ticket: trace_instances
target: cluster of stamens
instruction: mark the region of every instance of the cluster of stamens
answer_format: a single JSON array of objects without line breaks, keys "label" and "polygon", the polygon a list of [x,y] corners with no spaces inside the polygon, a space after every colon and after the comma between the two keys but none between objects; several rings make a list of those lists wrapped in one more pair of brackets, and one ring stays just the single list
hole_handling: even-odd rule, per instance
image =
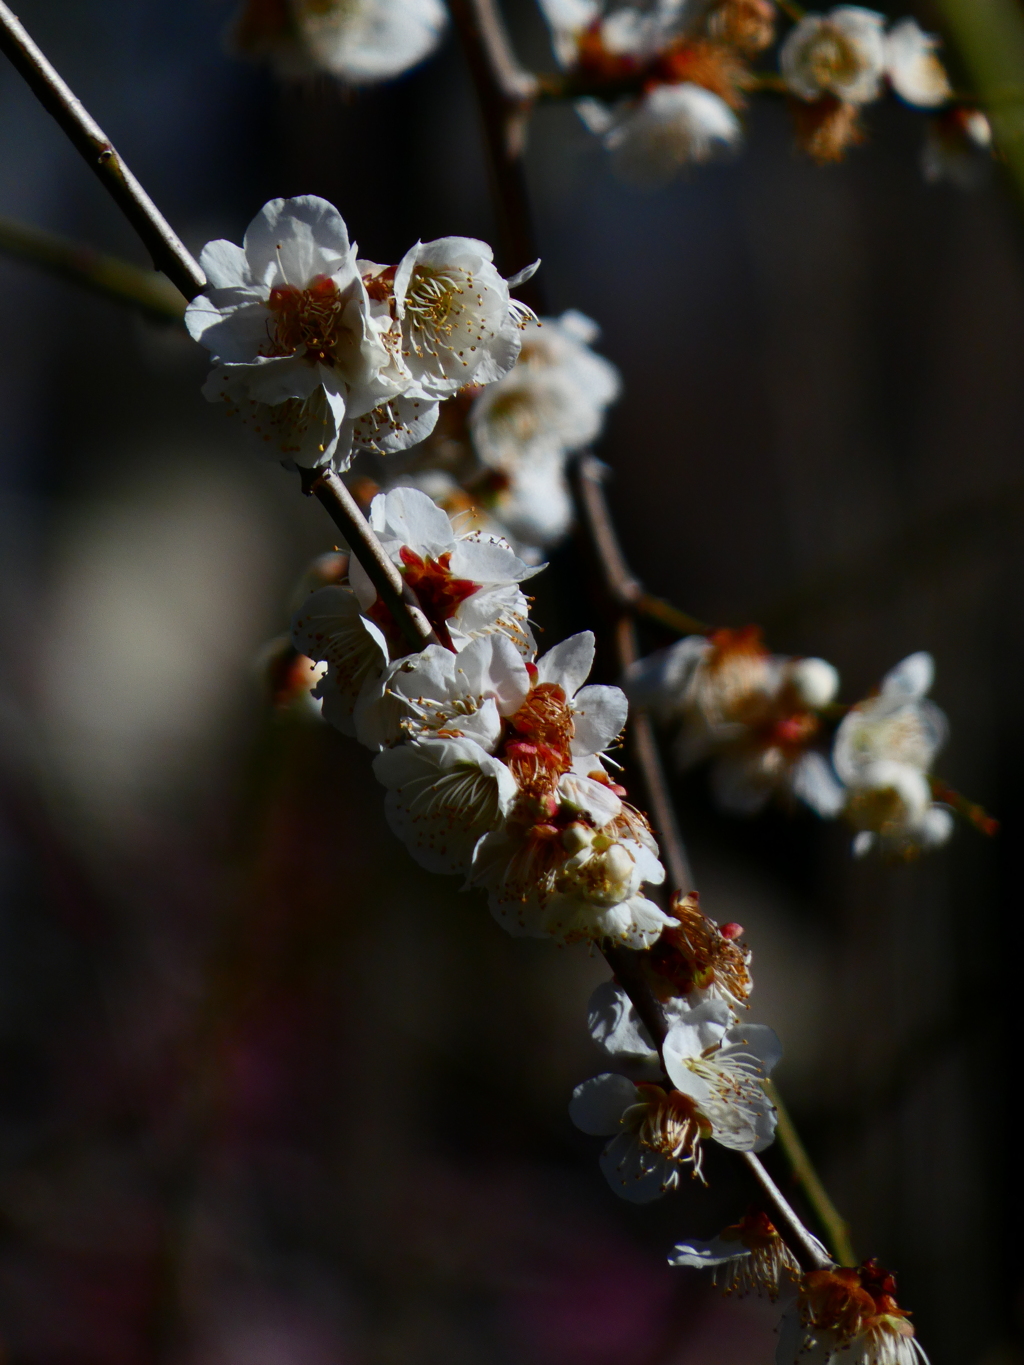
[{"label": "cluster of stamens", "polygon": [[302,352],[308,360],[331,367],[336,363],[336,349],[342,329],[343,299],[335,282],[327,276],[317,276],[304,290],[288,285],[276,287],[270,291],[267,306],[273,316],[273,330],[271,334],[271,354],[282,356]]}]

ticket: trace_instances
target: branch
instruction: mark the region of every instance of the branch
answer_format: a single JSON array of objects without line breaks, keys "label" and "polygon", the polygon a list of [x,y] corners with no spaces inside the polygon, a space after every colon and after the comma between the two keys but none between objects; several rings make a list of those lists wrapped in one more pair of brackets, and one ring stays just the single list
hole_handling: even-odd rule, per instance
[{"label": "branch", "polygon": [[[96,173],[153,255],[154,262],[189,300],[204,289],[207,281],[199,266],[118,155],[109,140],[36,45],[7,5],[0,0],[0,46]],[[395,565],[388,558],[345,485],[332,471],[303,471],[303,491],[318,498],[337,525],[409,643],[418,650],[438,639]]]},{"label": "branch", "polygon": [[351,493],[338,475],[329,469],[301,470],[303,492],[318,499],[344,536],[348,547],[362,566],[408,642],[418,651],[428,644],[440,643],[429,622],[420,608],[415,595],[381,545]]},{"label": "branch", "polygon": [[[512,273],[537,259],[536,240],[522,157],[528,118],[538,92],[538,80],[518,64],[495,0],[449,0],[449,7],[471,71],[482,116],[493,201],[497,207],[503,273]],[[541,309],[541,289],[536,277],[518,290],[523,300],[536,309]]]},{"label": "branch", "polygon": [[[620,672],[624,673],[640,658],[636,630],[630,611],[642,589],[627,565],[612,522],[604,494],[603,481],[608,468],[590,454],[583,454],[573,464],[571,476],[582,526],[589,541],[603,579],[605,593],[619,613],[615,628],[615,645]],[[630,719],[629,730],[637,766],[641,774],[648,807],[667,866],[670,884],[683,895],[693,888],[693,879],[663,765],[659,754],[650,715],[635,710]]]},{"label": "branch", "polygon": [[0,252],[42,267],[50,272],[103,296],[135,308],[148,317],[161,322],[181,321],[186,301],[178,289],[164,277],[45,229],[0,216]]},{"label": "branch", "polygon": [[194,297],[207,286],[204,273],[122,160],[110,141],[33,41],[6,3],[0,0],[0,47],[19,71],[42,104],[55,119],[107,189],[150,252],[156,268],[163,271],[188,300]]}]

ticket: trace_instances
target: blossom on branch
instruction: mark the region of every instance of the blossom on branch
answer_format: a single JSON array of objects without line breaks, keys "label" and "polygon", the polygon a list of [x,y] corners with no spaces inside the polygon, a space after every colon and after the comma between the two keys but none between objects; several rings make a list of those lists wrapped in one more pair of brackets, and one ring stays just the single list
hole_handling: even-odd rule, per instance
[{"label": "blossom on branch", "polygon": [[838,1268],[808,1272],[800,1281],[798,1297],[783,1316],[776,1355],[777,1365],[834,1365],[841,1360],[846,1365],[928,1365],[928,1358],[920,1346],[906,1312],[895,1301],[895,1279],[870,1260],[857,1269]]},{"label": "blossom on branch", "polygon": [[724,1229],[718,1236],[708,1240],[690,1238],[678,1243],[668,1257],[669,1263],[675,1266],[712,1270],[712,1282],[727,1295],[736,1294],[741,1297],[752,1292],[776,1302],[782,1293],[794,1290],[800,1278],[800,1268],[794,1256],[765,1213],[752,1207],[739,1222]]},{"label": "blossom on branch", "polygon": [[386,267],[358,259],[343,219],[332,205],[313,196],[271,201],[250,224],[241,247],[226,241],[210,242],[200,256],[210,287],[189,304],[185,320],[191,334],[213,353],[214,368],[203,391],[209,400],[228,403],[271,455],[292,466],[349,468],[354,448],[389,454],[423,441],[437,421],[438,401],[463,385],[491,383],[506,374],[518,356],[520,328],[532,314],[509,299],[508,286],[492,266],[490,247],[468,238],[448,238],[414,247],[396,267]]},{"label": "blossom on branch", "polygon": [[[495,635],[507,638],[518,655],[532,655],[534,644],[527,620],[528,604],[518,584],[539,570],[520,561],[502,539],[472,532],[459,538],[446,514],[424,494],[414,489],[399,489],[374,499],[369,519],[389,555],[416,595],[427,619],[445,646],[460,651],[475,639]],[[409,655],[411,649],[361,565],[353,557],[345,581],[314,591],[293,618],[292,635],[294,646],[310,658],[329,665],[316,694],[322,698],[325,719],[374,749],[394,739],[399,720],[395,707],[386,703],[388,670]]]},{"label": "blossom on branch", "polygon": [[245,0],[232,28],[232,42],[241,55],[269,63],[281,79],[305,79],[325,72],[351,85],[368,85],[391,79],[416,66],[435,49],[446,27],[447,12],[440,0]]},{"label": "blossom on branch", "polygon": [[821,733],[820,712],[832,702],[838,688],[838,673],[826,660],[774,656],[766,648],[756,627],[718,631],[709,637],[691,636],[639,663],[627,675],[627,686],[633,701],[648,706],[662,722],[681,726],[675,746],[676,761],[684,770],[710,758],[712,787],[719,806],[736,814],[752,814],[762,810],[773,796],[799,799],[822,816],[835,815],[842,806],[842,790],[823,755],[814,746]]},{"label": "blossom on branch", "polygon": [[886,46],[883,15],[859,6],[843,5],[835,8],[826,15],[807,14],[793,27],[780,48],[779,57],[781,70],[788,89],[799,99],[810,102],[829,96],[857,106],[878,99],[886,69]]},{"label": "blossom on branch", "polygon": [[[684,1009],[675,1014],[661,1053],[669,1084],[633,1080],[610,1072],[579,1085],[575,1090],[569,1113],[578,1127],[594,1135],[614,1137],[602,1154],[601,1167],[616,1193],[635,1202],[649,1202],[677,1186],[683,1166],[702,1180],[703,1141],[713,1140],[733,1150],[760,1151],[773,1140],[776,1114],[761,1085],[782,1054],[776,1035],[764,1026],[739,1027],[727,1005],[709,1001],[694,1009]],[[633,1061],[645,1035],[620,1029],[619,1039],[626,1045],[624,1060]]]}]

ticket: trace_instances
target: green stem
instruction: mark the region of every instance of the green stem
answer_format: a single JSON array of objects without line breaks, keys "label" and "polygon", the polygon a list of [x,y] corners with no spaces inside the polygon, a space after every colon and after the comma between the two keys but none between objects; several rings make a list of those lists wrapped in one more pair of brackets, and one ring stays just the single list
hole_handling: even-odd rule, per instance
[{"label": "green stem", "polygon": [[979,97],[990,117],[995,141],[1005,160],[1020,195],[1024,199],[1024,13],[1017,0],[939,0],[939,5]]},{"label": "green stem", "polygon": [[166,322],[181,322],[186,302],[181,293],[165,276],[102,253],[76,241],[38,227],[0,216],[0,252],[31,263],[106,297],[135,308],[150,318]]},{"label": "green stem", "polygon": [[794,1179],[816,1217],[830,1251],[841,1265],[854,1267],[858,1264],[851,1240],[848,1225],[838,1212],[812,1162],[776,1086],[771,1080],[765,1080],[765,1089],[776,1108],[777,1116],[776,1138],[790,1167]]}]

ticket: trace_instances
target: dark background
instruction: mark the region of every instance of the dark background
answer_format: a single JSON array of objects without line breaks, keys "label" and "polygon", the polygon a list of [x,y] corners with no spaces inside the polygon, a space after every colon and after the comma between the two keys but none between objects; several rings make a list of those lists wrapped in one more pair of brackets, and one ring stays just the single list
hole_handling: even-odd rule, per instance
[{"label": "dark background", "polygon": [[[332,527],[287,474],[252,460],[237,431],[199,396],[206,356],[188,340],[17,262],[0,261],[0,795],[0,1343],[12,1363],[126,1365],[156,1360],[223,1365],[767,1365],[774,1348],[772,1309],[719,1300],[699,1276],[663,1264],[675,1234],[716,1231],[740,1196],[727,1175],[642,1211],[615,1200],[565,1110],[572,1085],[600,1068],[583,1023],[600,958],[505,937],[476,898],[418,871],[387,831],[366,753],[322,725],[271,713],[255,661],[262,642],[286,628],[294,582],[308,559],[333,544]],[[905,868],[853,863],[846,833],[804,817],[732,822],[712,813],[699,775],[680,788],[681,813],[708,913],[743,923],[755,954],[754,1016],[777,1027],[788,1050],[778,1078],[862,1253],[893,1267],[934,1365],[999,1365],[1019,1359],[1022,1196],[1018,1159],[1021,759],[1024,270],[1017,207],[1000,181],[970,197],[920,182],[921,119],[895,106],[870,109],[871,143],[842,167],[822,172],[794,156],[782,108],[755,107],[743,156],[647,196],[620,187],[571,110],[542,110],[533,121],[529,163],[550,304],[592,314],[626,385],[602,447],[627,553],[650,588],[715,623],[763,622],[776,649],[833,659],[853,701],[910,650],[931,649],[953,737],[939,771],[1003,820],[995,842],[962,827],[949,848]],[[418,237],[494,234],[471,96],[455,44],[398,85],[350,100],[326,83],[285,91],[223,51],[224,3],[26,0],[20,14],[191,247],[241,231],[268,197],[315,192],[336,201],[367,256],[393,261]],[[9,67],[0,65],[0,210],[143,263],[145,256],[101,190]],[[547,644],[587,620],[587,603],[554,599],[573,576],[567,548],[537,602]],[[522,52],[537,65],[550,64],[536,17],[515,12]]]}]

